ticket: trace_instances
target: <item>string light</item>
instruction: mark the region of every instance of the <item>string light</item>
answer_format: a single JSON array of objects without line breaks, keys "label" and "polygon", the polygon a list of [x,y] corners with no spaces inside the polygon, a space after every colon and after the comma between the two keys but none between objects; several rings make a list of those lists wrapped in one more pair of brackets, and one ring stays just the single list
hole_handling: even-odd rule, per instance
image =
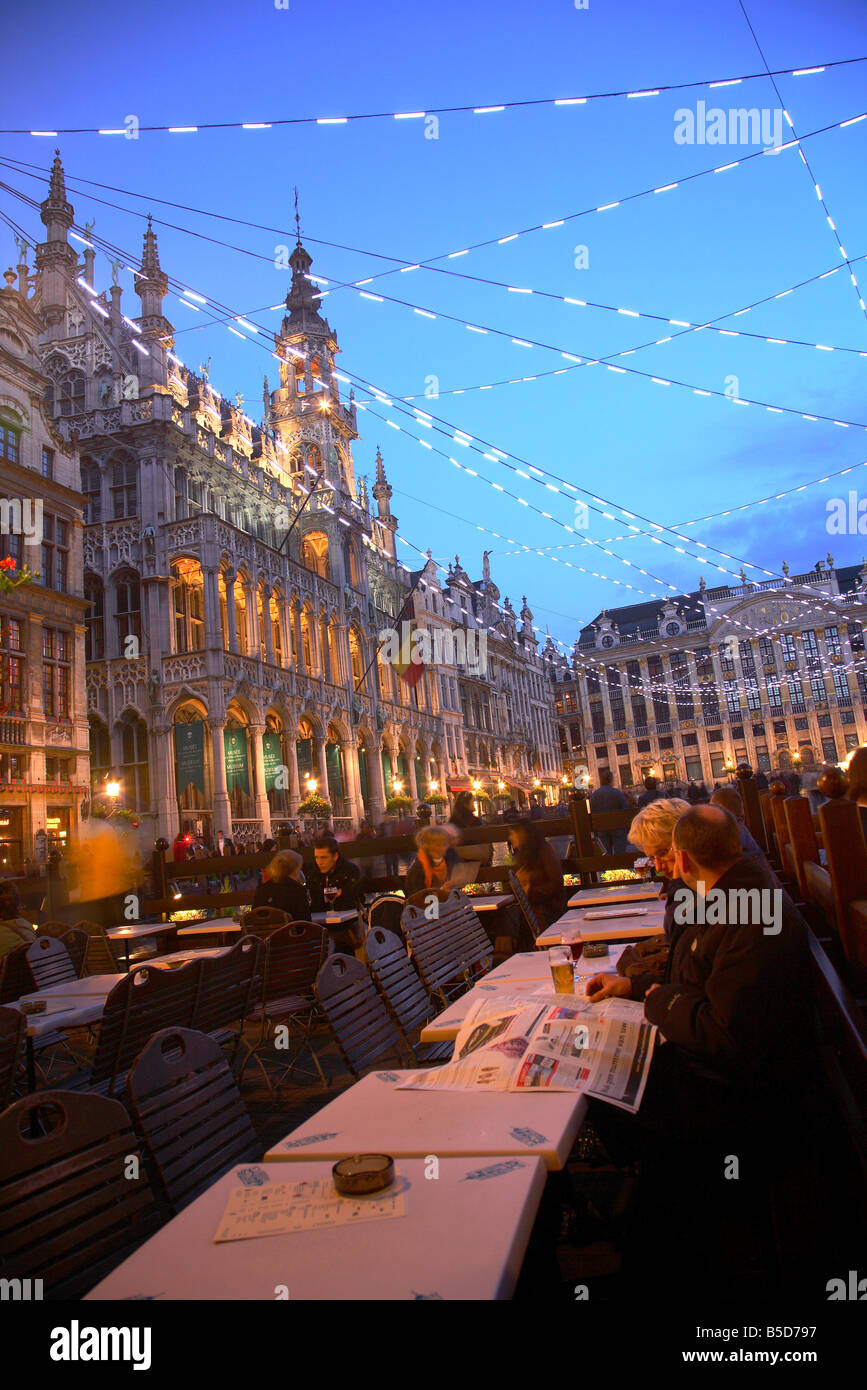
[{"label": "string light", "polygon": [[[631,99],[693,89],[734,85],[763,78],[769,74],[765,71],[724,79],[707,79],[675,84],[666,84],[640,91],[619,90],[591,93],[578,97],[529,99],[492,105],[469,104],[446,107],[431,107],[427,111],[354,113],[341,116],[282,117],[268,121],[228,122],[199,122],[194,125],[138,125],[137,130],[142,133],[195,133],[200,131],[233,129],[260,130],[289,125],[330,125],[373,120],[407,120],[451,114],[485,114],[549,106],[559,107],[617,98]],[[0,129],[0,134],[37,136],[80,135],[85,134],[109,136],[128,135],[128,128],[62,127],[55,131],[32,130],[25,128]],[[776,70],[773,76],[797,76],[819,74],[831,69],[865,61],[863,57],[832,61],[801,68]]]}]

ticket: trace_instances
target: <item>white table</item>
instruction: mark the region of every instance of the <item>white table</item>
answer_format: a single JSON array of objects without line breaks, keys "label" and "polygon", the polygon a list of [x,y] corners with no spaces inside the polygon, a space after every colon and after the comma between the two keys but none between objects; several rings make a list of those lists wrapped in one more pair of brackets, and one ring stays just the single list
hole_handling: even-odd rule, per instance
[{"label": "white table", "polygon": [[106,930],[106,936],[112,941],[119,941],[123,943],[125,948],[125,963],[129,967],[130,963],[129,950],[131,941],[149,937],[154,938],[163,935],[175,935],[179,924],[173,923],[154,923],[152,924],[132,924],[110,928]]},{"label": "white table", "polygon": [[117,983],[127,977],[123,974],[107,974],[87,977],[47,987],[41,991],[23,996],[8,1006],[14,1008],[22,1003],[41,1000],[46,1003],[46,1012],[25,1015],[26,1051],[25,1055],[28,1089],[31,1093],[36,1088],[34,1040],[60,1029],[79,1028],[102,1018],[107,997]]},{"label": "white table", "polygon": [[227,916],[185,926],[175,923],[178,937],[198,935],[237,934],[242,931],[242,925]]},{"label": "white table", "polygon": [[336,926],[348,923],[357,919],[359,914],[357,910],[329,910],[324,912],[315,912],[311,914],[311,920],[315,923],[330,926]]},{"label": "white table", "polygon": [[21,996],[20,1002],[69,999],[76,1003],[92,996],[105,998],[114,986],[126,977],[125,972],[94,975],[46,986],[34,992]]},{"label": "white table", "polygon": [[[425,1162],[419,1158],[397,1159],[398,1180],[406,1182],[404,1217],[217,1244],[211,1243],[230,1192],[243,1184],[237,1174],[267,1178],[272,1183],[331,1178],[331,1163],[306,1160],[289,1166],[266,1163],[233,1169],[145,1243],[86,1296],[88,1301],[123,1299],[273,1301],[282,1287],[291,1301],[383,1300],[506,1300],[513,1294],[545,1182],[545,1166],[530,1153],[519,1157],[497,1156],[490,1159],[440,1158],[438,1178],[425,1178]],[[515,1165],[500,1173],[484,1172],[499,1163]]]},{"label": "white table", "polygon": [[[496,994],[507,995],[527,993],[529,995],[539,987],[540,980],[519,980],[490,984],[482,980],[464,995],[449,1005],[446,1009],[423,1028],[420,1033],[420,1042],[427,1043],[455,1040],[471,1007],[481,999],[489,999]],[[554,992],[553,979],[550,990]]]},{"label": "white table", "polygon": [[483,895],[476,896],[468,895],[464,896],[474,911],[480,912],[494,911],[515,900],[511,894],[500,894],[498,895]]},{"label": "white table", "polygon": [[550,978],[550,971],[546,957],[535,951],[514,954],[485,974],[483,978],[483,983],[499,983],[508,984],[516,980],[529,980],[538,982],[546,978]]},{"label": "white table", "polygon": [[657,897],[661,885],[657,882],[638,882],[578,890],[568,901],[567,905],[570,909],[588,906],[601,906],[616,902],[643,902],[648,898],[652,899]]},{"label": "white table", "polygon": [[536,938],[536,949],[541,950],[563,943],[564,938],[569,941],[599,942],[610,941],[631,942],[661,933],[664,925],[664,906],[655,904],[625,904],[625,908],[641,909],[645,915],[628,916],[599,919],[587,918],[587,911],[593,912],[605,910],[600,908],[592,908],[582,912],[572,911],[565,914]]},{"label": "white table", "polygon": [[[297,1162],[312,1158],[334,1161],[353,1153],[381,1152],[397,1157],[514,1157],[538,1155],[550,1170],[562,1170],[586,1111],[586,1097],[571,1092],[539,1093],[398,1090],[396,1083],[415,1074],[410,1071],[386,1071],[369,1074],[270,1149],[265,1156],[266,1162]],[[461,1240],[462,1249],[472,1248]]]},{"label": "white table", "polygon": [[[190,960],[200,959],[227,954],[231,947],[196,948],[191,947],[179,951],[148,959],[146,963],[147,967],[180,964]],[[130,969],[140,968],[134,966]]]}]

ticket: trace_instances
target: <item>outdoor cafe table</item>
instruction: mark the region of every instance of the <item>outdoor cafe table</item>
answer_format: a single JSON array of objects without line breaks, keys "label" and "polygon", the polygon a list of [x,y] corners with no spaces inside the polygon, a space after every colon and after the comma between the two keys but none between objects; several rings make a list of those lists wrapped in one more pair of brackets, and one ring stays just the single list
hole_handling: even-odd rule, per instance
[{"label": "outdoor cafe table", "polygon": [[130,964],[129,950],[131,941],[142,938],[175,935],[178,931],[179,923],[133,924],[108,928],[105,935],[112,941],[121,941],[124,945],[126,966]]},{"label": "outdoor cafe table", "polygon": [[585,1096],[571,1092],[524,1093],[445,1090],[398,1090],[398,1083],[419,1073],[408,1070],[373,1072],[321,1109],[267,1152],[265,1162],[296,1162],[312,1158],[333,1161],[357,1153],[384,1153],[396,1157],[440,1157],[513,1158],[530,1155],[541,1157],[549,1170],[562,1170],[587,1109]]},{"label": "outdoor cafe table", "polygon": [[660,885],[658,882],[636,882],[583,889],[576,891],[569,899],[567,905],[569,909],[607,905],[613,903],[633,902],[640,903],[657,897]]},{"label": "outdoor cafe table", "polygon": [[117,983],[125,977],[121,973],[91,976],[47,987],[10,1003],[8,1007],[15,1008],[24,1003],[41,1000],[46,1002],[46,1011],[38,1014],[25,1014],[25,1055],[28,1091],[33,1092],[36,1086],[34,1040],[59,1030],[78,1028],[99,1020],[102,1016],[108,995]]},{"label": "outdoor cafe table", "polygon": [[198,935],[230,935],[240,933],[242,929],[241,924],[230,917],[221,917],[185,926],[176,924],[178,937]]},{"label": "outdoor cafe table", "polygon": [[[290,1166],[266,1163],[231,1169],[113,1271],[85,1297],[90,1301],[133,1299],[274,1301],[285,1288],[290,1300],[492,1300],[512,1297],[545,1183],[545,1169],[539,1159],[524,1151],[517,1160],[501,1154],[486,1160],[439,1156],[438,1178],[427,1178],[424,1158],[396,1158],[397,1181],[405,1184],[405,1216],[213,1244],[230,1192],[242,1186],[332,1180],[332,1162],[308,1159]],[[485,1200],[479,1201],[479,1184],[484,1183]],[[507,1164],[505,1171],[490,1171]]]},{"label": "outdoor cafe table", "polygon": [[514,900],[512,894],[480,895],[476,896],[465,894],[464,896],[474,911],[479,912],[495,911]]},{"label": "outdoor cafe table", "polygon": [[536,949],[541,950],[563,943],[564,932],[569,940],[580,938],[586,942],[633,941],[662,933],[666,906],[655,901],[645,904],[623,904],[624,913],[631,910],[641,911],[643,915],[627,915],[602,918],[587,917],[587,912],[594,913],[606,910],[601,908],[591,908],[584,911],[569,911],[536,937]]}]

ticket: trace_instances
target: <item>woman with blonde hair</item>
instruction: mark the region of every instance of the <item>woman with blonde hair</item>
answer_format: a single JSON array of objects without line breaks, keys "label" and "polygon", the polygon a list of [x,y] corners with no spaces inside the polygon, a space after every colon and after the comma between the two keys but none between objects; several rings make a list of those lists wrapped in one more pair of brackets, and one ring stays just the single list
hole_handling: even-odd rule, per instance
[{"label": "woman with blonde hair", "polygon": [[663,877],[660,895],[666,906],[662,934],[649,938],[625,950],[617,961],[617,975],[607,974],[596,977],[588,985],[588,993],[594,985],[593,997],[597,1001],[614,995],[642,1001],[650,987],[663,981],[673,937],[684,929],[674,924],[675,893],[688,891],[682,881],[674,877],[673,830],[681,815],[690,809],[689,802],[678,798],[660,798],[647,803],[633,819],[629,833],[630,841],[652,859],[657,873]]},{"label": "woman with blonde hair", "polygon": [[253,907],[268,906],[287,912],[292,920],[310,920],[310,903],[306,887],[301,879],[302,856],[292,850],[284,850],[277,853],[266,866],[263,882],[256,888],[253,900]]},{"label": "woman with blonde hair", "polygon": [[415,837],[418,854],[407,870],[405,881],[405,893],[407,898],[418,892],[428,890],[446,890],[451,887],[451,875],[460,858],[453,846],[452,836],[442,826],[428,826],[419,830]]}]

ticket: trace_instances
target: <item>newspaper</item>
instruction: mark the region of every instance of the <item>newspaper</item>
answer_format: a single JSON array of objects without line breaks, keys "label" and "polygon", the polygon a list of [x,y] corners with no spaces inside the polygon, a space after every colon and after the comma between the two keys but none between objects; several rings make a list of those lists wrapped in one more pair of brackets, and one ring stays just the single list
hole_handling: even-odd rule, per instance
[{"label": "newspaper", "polygon": [[456,1039],[453,1060],[444,1066],[413,1074],[398,1089],[441,1089],[511,1091],[585,1092],[632,1112],[638,1111],[645,1087],[657,1028],[645,1021],[642,1004],[615,998],[597,1005],[579,996],[555,995],[549,990],[538,1000],[525,994],[478,1000],[469,1011]]}]

